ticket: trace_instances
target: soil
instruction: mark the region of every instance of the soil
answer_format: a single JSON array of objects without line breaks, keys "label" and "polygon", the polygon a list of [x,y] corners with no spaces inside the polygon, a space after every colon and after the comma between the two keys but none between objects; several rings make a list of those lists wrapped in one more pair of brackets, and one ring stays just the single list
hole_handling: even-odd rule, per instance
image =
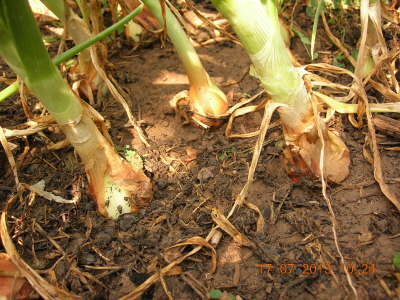
[{"label": "soil", "polygon": [[[129,103],[151,146],[147,147],[142,143],[133,127],[127,126],[128,119],[122,107],[109,95],[97,109],[111,125],[109,132],[116,146],[120,148],[128,146],[142,157],[146,174],[151,177],[154,188],[154,198],[147,207],[136,213],[123,215],[117,220],[108,220],[98,214],[87,192],[88,185],[84,170],[71,146],[57,151],[47,150],[47,138],[56,143],[64,138],[56,124],[39,134],[7,139],[13,147],[20,182],[31,185],[44,179],[47,191],[67,199],[79,197],[77,204],[59,204],[25,191],[22,198],[13,202],[8,213],[8,228],[21,257],[53,285],[83,299],[117,299],[129,293],[151,276],[176,259],[194,249],[196,242],[179,251],[170,247],[195,237],[205,238],[216,224],[213,218],[215,210],[227,216],[246,181],[256,138],[230,139],[225,136],[226,123],[214,131],[182,126],[169,102],[177,93],[188,88],[188,81],[179,58],[169,43],[162,49],[159,39],[132,51],[133,44],[121,37],[119,47],[110,50],[111,72],[121,86],[130,96]],[[180,263],[180,271],[154,283],[142,294],[141,299],[168,299],[166,289],[173,299],[208,299],[210,290],[216,289],[244,299],[354,299],[354,294],[348,282],[350,277],[360,299],[390,299],[385,287],[394,292],[398,282],[393,274],[398,271],[392,263],[393,256],[400,251],[400,223],[399,212],[382,193],[374,178],[373,168],[363,154],[367,127],[359,129],[352,127],[346,116],[337,114],[332,122],[349,148],[352,158],[350,175],[342,184],[328,186],[328,194],[336,219],[338,244],[345,261],[345,266],[340,259],[332,229],[332,217],[318,181],[306,181],[295,185],[284,172],[280,155],[283,145],[281,127],[268,131],[266,141],[246,200],[258,208],[266,223],[262,231],[257,227],[258,212],[248,206],[238,207],[228,221],[251,242],[242,245],[223,230],[221,240],[214,245],[217,257],[216,269],[213,273],[212,251],[205,247]],[[258,81],[247,73],[238,84],[223,85],[240,78],[251,62],[243,49],[229,40],[195,48],[214,82],[226,93],[233,95],[233,103],[261,91]],[[385,145],[399,143],[397,139],[378,132],[384,177],[393,193],[400,198],[399,152],[387,150]],[[5,128],[24,123],[26,119],[18,96],[13,96],[0,103],[0,125]],[[0,203],[3,210],[6,203],[16,192],[15,178],[2,149],[0,155]],[[259,128],[263,114],[261,110],[235,119],[233,130],[238,133],[252,132]],[[317,37],[316,50],[320,52],[317,62],[332,63],[339,52],[326,38],[322,27]],[[291,52],[302,65],[311,62],[299,37],[293,37]],[[294,18],[307,35],[311,32],[312,21],[300,4],[296,9]],[[354,47],[360,33],[356,24],[348,22],[346,26],[354,30],[344,30],[346,46]],[[214,30],[207,26],[197,28],[190,26],[194,31],[192,38],[200,42],[204,35],[213,36]],[[217,13],[204,3],[197,8],[216,19]],[[193,12],[186,10],[183,14],[188,24],[193,24],[196,18]],[[13,74],[3,62],[1,69],[6,78],[12,78]],[[383,100],[373,89],[367,89],[370,99]],[[384,38],[393,39],[399,32],[386,30]],[[32,98],[28,100],[35,115],[42,111],[35,108],[36,101]],[[346,84],[347,78],[337,77],[336,82]],[[57,50],[57,43],[52,43],[49,50]],[[341,31],[335,26],[334,33],[340,35]],[[59,245],[58,250],[49,237]],[[396,114],[385,114],[396,119]]]}]

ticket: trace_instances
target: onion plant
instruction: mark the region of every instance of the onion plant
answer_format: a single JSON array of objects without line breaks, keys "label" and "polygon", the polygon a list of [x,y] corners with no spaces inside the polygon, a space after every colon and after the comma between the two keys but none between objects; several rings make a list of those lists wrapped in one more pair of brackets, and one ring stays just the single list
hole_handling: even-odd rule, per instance
[{"label": "onion plant", "polygon": [[[105,63],[105,58],[98,59],[100,58],[96,56],[91,56],[89,47],[78,53],[78,65],[70,68],[69,72],[70,76],[74,76],[76,79],[74,86],[74,88],[78,90],[86,96],[90,100],[90,104],[94,104],[94,99],[93,92],[99,92],[104,95],[107,91],[107,86],[103,84],[101,78],[92,62],[95,58],[102,69]],[[89,39],[92,35],[91,31],[90,31],[86,22],[81,18],[68,6],[67,6],[63,0],[41,0],[44,5],[54,13],[61,22],[65,29],[72,38],[74,43],[77,45],[82,43]],[[101,91],[97,90],[101,87]]]},{"label": "onion plant", "polygon": [[177,108],[181,116],[185,119],[185,123],[191,123],[205,128],[218,126],[221,123],[219,117],[225,114],[228,110],[228,101],[225,94],[215,85],[204,68],[195,50],[180,24],[170,10],[163,1],[155,0],[143,0],[143,2],[162,26],[163,26],[181,59],[189,79],[190,90],[181,92],[171,101],[171,105]]},{"label": "onion plant", "polygon": [[[372,72],[381,58],[389,53],[382,30],[382,16],[396,24],[398,23],[382,5],[381,1],[373,0],[363,1],[360,6],[361,28],[361,37],[359,43],[359,48],[356,66],[355,67],[355,74],[360,78],[364,78],[368,73]],[[393,67],[389,62],[383,65],[388,69],[391,80],[387,78],[384,74],[382,66],[378,66],[375,74],[377,78],[379,78],[378,82],[369,81],[375,89],[381,92],[388,86],[391,84],[394,88],[397,94],[400,92],[399,82],[395,78],[395,72]],[[397,102],[399,98],[397,96],[395,100]],[[383,86],[379,83],[379,82],[383,82]]]},{"label": "onion plant", "polygon": [[[280,31],[276,0],[212,0],[213,4],[222,15],[227,18],[250,57],[253,64],[252,74],[260,80],[264,89],[268,94],[281,117],[286,146],[283,154],[285,167],[290,177],[299,183],[302,176],[321,176],[321,170],[328,181],[340,183],[348,176],[350,159],[349,152],[345,144],[334,131],[329,130],[314,108],[310,83],[305,78],[305,71],[294,66],[286,49]],[[324,168],[320,169],[323,164]]]},{"label": "onion plant", "polygon": [[101,133],[80,101],[63,79],[60,72],[50,58],[45,48],[39,31],[27,0],[0,0],[0,54],[6,62],[23,81],[58,123],[82,160],[91,187],[91,191],[100,213],[107,217],[116,218],[121,214],[137,211],[143,205],[152,199],[152,192],[150,180],[143,172],[134,168],[118,154],[113,146]]},{"label": "onion plant", "polygon": [[[373,70],[374,66],[374,61],[378,61],[378,56],[381,51],[379,43],[383,41],[384,45],[384,39],[380,30],[379,35],[376,26],[381,26],[381,14],[376,12],[380,11],[380,1],[371,0],[369,1],[364,1],[360,7],[361,25],[361,30],[364,31],[361,38],[360,43],[360,47],[357,56],[357,61],[355,73],[361,78],[368,73]],[[385,46],[381,48],[386,50]],[[372,17],[374,20],[373,22]]]}]

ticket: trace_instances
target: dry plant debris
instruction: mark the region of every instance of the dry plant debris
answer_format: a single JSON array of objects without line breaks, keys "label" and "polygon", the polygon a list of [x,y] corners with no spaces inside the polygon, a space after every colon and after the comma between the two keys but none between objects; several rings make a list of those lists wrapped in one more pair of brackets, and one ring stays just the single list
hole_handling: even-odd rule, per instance
[{"label": "dry plant debris", "polygon": [[[382,56],[371,73],[362,82],[345,70],[325,64],[309,64],[305,70],[319,73],[321,77],[312,82],[328,95],[335,95],[334,89],[348,91],[346,102],[351,100],[350,95],[358,97],[358,117],[350,119],[351,124],[361,128],[364,112],[367,116],[368,134],[367,147],[362,147],[363,138],[347,138],[352,144],[353,166],[358,177],[352,175],[341,187],[327,187],[325,181],[317,182],[296,186],[285,180],[277,170],[280,162],[275,156],[264,153],[264,137],[268,138],[274,106],[266,100],[251,106],[243,106],[258,98],[261,92],[247,101],[241,102],[230,111],[231,118],[226,129],[231,138],[258,136],[252,159],[244,150],[254,146],[254,139],[238,143],[243,153],[237,152],[232,164],[218,161],[218,153],[231,147],[230,141],[217,132],[200,133],[191,128],[185,132],[176,128],[171,112],[160,102],[160,113],[143,112],[146,118],[162,122],[167,129],[158,128],[155,123],[144,124],[150,137],[144,166],[152,172],[156,183],[156,202],[137,214],[123,216],[117,221],[105,221],[94,214],[85,197],[74,206],[51,204],[31,194],[31,203],[27,204],[28,195],[23,189],[34,185],[19,184],[19,175],[25,174],[27,165],[15,163],[6,138],[31,134],[47,128],[52,121],[44,117],[26,123],[22,132],[15,128],[0,129],[4,148],[14,176],[18,193],[8,201],[1,223],[1,234],[5,249],[34,288],[46,299],[68,299],[99,296],[98,288],[111,299],[133,299],[139,296],[174,299],[178,294],[206,298],[211,288],[226,289],[245,298],[262,299],[269,296],[286,300],[294,295],[335,296],[339,287],[346,287],[339,292],[340,296],[351,294],[343,278],[360,298],[379,298],[388,295],[393,297],[400,292],[386,279],[399,277],[393,268],[379,260],[379,255],[384,256],[384,245],[394,251],[393,245],[398,237],[398,212],[383,202],[383,198],[374,183],[378,181],[381,189],[398,210],[398,170],[393,170],[389,179],[380,163],[382,152],[375,133],[376,117],[372,118],[372,106],[365,90],[370,85],[388,99],[398,99],[398,93],[371,79],[385,62],[391,64],[398,59],[398,51],[393,51],[390,55]],[[246,86],[257,92],[257,83],[250,83],[250,78],[245,75],[238,80],[230,78],[225,81],[236,88]],[[369,164],[363,163],[360,149],[371,148],[370,160],[375,174],[365,174]],[[355,63],[346,49],[325,25],[329,37],[351,62]],[[371,209],[364,208],[359,221],[347,209],[357,211],[357,202],[371,204]],[[293,263],[298,264],[297,273],[283,275],[279,267]],[[315,103],[315,115],[324,111],[330,105],[319,98]],[[349,266],[350,262],[358,265],[359,274],[342,272],[341,266]],[[336,83],[343,74],[351,75],[356,85]],[[271,265],[278,272],[258,274],[259,265]],[[313,274],[304,274],[304,265],[324,266]],[[129,141],[125,134],[128,129],[119,129],[113,138],[118,137],[119,141]],[[385,166],[392,164],[398,156],[383,156]],[[355,191],[349,197],[359,194],[358,198],[342,199],[346,191]],[[199,172],[205,168],[213,176],[199,177]],[[264,115],[246,116],[265,107]],[[57,158],[54,169],[62,173],[61,163]],[[53,182],[49,187],[54,194],[60,192]],[[118,274],[127,282],[117,281],[112,274]],[[330,110],[330,122],[339,120]],[[245,278],[251,278],[259,286],[253,286]],[[349,129],[349,135],[359,136],[355,130]],[[361,268],[376,266],[377,272]],[[26,157],[28,163],[35,162],[30,154]],[[145,99],[140,99],[147,108],[151,107]],[[327,265],[332,266],[332,272],[326,273]],[[323,179],[324,169],[321,162],[320,173]],[[233,129],[241,131],[241,134],[231,134]],[[254,133],[243,132],[248,126]],[[335,83],[321,78],[335,78]],[[133,121],[133,114],[128,113],[128,120]],[[223,52],[218,43],[212,46]],[[156,51],[160,56],[172,54]],[[144,60],[151,57],[140,52]],[[362,232],[351,232],[353,226]],[[246,75],[246,67],[240,69]],[[135,143],[143,138],[135,137]],[[384,292],[377,290],[381,285]],[[363,164],[358,169],[356,163]]]}]

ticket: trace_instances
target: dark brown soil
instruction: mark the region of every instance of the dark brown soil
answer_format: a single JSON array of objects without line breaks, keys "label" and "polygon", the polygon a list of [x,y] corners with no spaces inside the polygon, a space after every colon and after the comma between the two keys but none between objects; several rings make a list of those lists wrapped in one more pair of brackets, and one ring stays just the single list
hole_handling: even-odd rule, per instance
[{"label": "dark brown soil", "polygon": [[[126,127],[128,119],[121,106],[110,96],[99,111],[111,124],[110,132],[116,147],[128,146],[142,156],[147,175],[151,177],[154,187],[154,200],[138,213],[123,215],[117,220],[106,220],[95,211],[95,206],[87,195],[88,186],[83,168],[71,147],[53,152],[47,150],[45,138],[39,135],[7,139],[12,144],[20,181],[29,185],[45,179],[47,191],[70,199],[75,195],[81,195],[77,205],[55,203],[24,191],[22,200],[16,200],[10,209],[8,222],[11,235],[22,258],[54,285],[86,299],[117,299],[131,292],[151,275],[170,263],[167,248],[192,237],[206,237],[215,224],[211,216],[212,209],[216,209],[226,216],[232,207],[235,198],[246,182],[255,139],[228,139],[224,133],[226,124],[214,132],[181,125],[169,103],[175,94],[188,88],[188,81],[179,58],[169,42],[164,49],[158,41],[132,52],[131,45],[123,44],[110,59],[114,66],[112,73],[122,87],[130,93],[132,114],[139,120],[151,147],[145,147],[132,127]],[[266,141],[247,200],[261,211],[267,225],[262,232],[257,232],[257,213],[246,206],[238,208],[229,220],[243,234],[251,241],[251,246],[241,246],[226,233],[215,249],[218,259],[215,273],[211,273],[211,252],[207,249],[199,251],[181,263],[181,274],[164,277],[166,287],[174,299],[207,299],[210,289],[217,289],[245,299],[354,299],[345,273],[347,269],[360,299],[390,299],[380,280],[393,290],[397,285],[392,257],[399,252],[400,224],[399,212],[382,193],[374,179],[373,168],[362,153],[367,129],[352,128],[345,115],[336,115],[334,123],[350,150],[352,159],[350,176],[342,184],[329,186],[328,193],[336,217],[338,242],[347,265],[342,266],[334,241],[331,217],[319,183],[310,181],[297,186],[285,175],[279,155],[283,145],[281,128],[267,132]],[[196,48],[205,67],[217,85],[238,79],[250,63],[244,50],[230,41]],[[399,179],[400,175],[399,152],[386,150],[382,144],[380,153],[385,177],[392,192],[400,197]],[[0,125],[4,128],[23,123],[26,119],[18,98],[14,96],[0,103]],[[1,208],[16,192],[14,178],[4,151],[0,150],[0,198]],[[247,74],[240,83],[221,88],[226,93],[233,92],[235,103],[245,94],[253,95],[262,90],[256,79]],[[258,130],[263,115],[260,111],[235,119],[234,130],[240,133]],[[331,63],[337,53],[334,46],[318,38],[316,51],[324,51],[316,61]],[[142,299],[168,299],[162,284],[159,280],[142,295]],[[301,64],[311,63],[303,45],[295,36],[291,49]],[[308,34],[313,21],[299,8],[295,19]],[[52,142],[64,139],[57,125],[43,131]],[[346,41],[357,41],[357,30],[346,32]],[[400,142],[391,137],[379,134],[379,142]],[[1,70],[8,79],[14,75],[3,63]],[[66,254],[61,254],[49,240],[48,236],[53,238]],[[193,22],[194,14],[188,10],[184,15],[189,22]],[[198,154],[196,160],[190,160],[192,149]],[[47,237],[35,228],[35,223],[42,227]],[[212,35],[211,27],[198,29]],[[367,95],[378,97],[371,88]],[[346,78],[337,78],[337,82],[345,82]],[[182,255],[194,248],[188,246]]]}]

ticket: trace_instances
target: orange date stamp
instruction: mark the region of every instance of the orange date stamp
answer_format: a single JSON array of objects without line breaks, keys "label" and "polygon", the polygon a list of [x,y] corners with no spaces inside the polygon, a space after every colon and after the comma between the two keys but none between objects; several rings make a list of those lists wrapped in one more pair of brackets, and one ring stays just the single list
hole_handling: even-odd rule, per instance
[{"label": "orange date stamp", "polygon": [[[333,266],[330,264],[301,264],[283,263],[279,265],[267,264],[259,264],[259,274],[291,274],[295,272],[300,266],[301,269],[301,273],[305,275],[312,274],[329,274],[334,273]],[[340,264],[338,271],[344,274],[359,274],[363,275],[375,273],[375,264],[362,264],[356,265],[350,263],[346,264]]]}]

